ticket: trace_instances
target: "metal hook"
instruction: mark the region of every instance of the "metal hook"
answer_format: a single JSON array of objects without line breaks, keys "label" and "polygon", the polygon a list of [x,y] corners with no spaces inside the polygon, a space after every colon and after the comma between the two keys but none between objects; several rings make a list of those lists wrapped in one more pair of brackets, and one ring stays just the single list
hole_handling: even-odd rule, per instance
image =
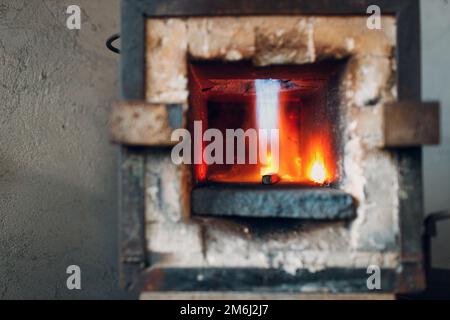
[{"label": "metal hook", "polygon": [[116,47],[113,46],[113,42],[120,38],[120,34],[118,33],[116,33],[109,37],[106,41],[106,47],[113,52],[120,54],[120,49]]}]

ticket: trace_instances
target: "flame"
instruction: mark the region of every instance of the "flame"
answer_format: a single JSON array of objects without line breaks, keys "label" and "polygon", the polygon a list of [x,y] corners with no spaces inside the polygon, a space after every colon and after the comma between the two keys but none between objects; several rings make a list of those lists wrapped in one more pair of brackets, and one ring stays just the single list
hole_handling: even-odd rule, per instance
[{"label": "flame", "polygon": [[[316,104],[308,100],[303,100],[300,96],[296,96],[288,91],[282,91],[279,81],[267,79],[257,80],[255,82],[256,93],[255,97],[248,105],[244,105],[249,111],[245,122],[234,123],[233,117],[224,117],[216,120],[223,133],[227,128],[241,127],[245,130],[250,128],[268,130],[279,129],[279,145],[277,155],[269,142],[263,150],[266,155],[266,161],[259,160],[258,164],[220,164],[196,166],[196,178],[200,181],[207,181],[223,183],[253,183],[260,184],[264,175],[275,174],[279,176],[281,184],[293,184],[313,186],[321,186],[335,182],[338,178],[337,157],[335,147],[333,124],[322,104]],[[258,153],[263,140],[258,136]]]},{"label": "flame", "polygon": [[271,174],[276,174],[277,172],[276,167],[273,160],[271,153],[269,152],[267,155],[267,165],[266,165],[262,168],[261,169],[261,176]]},{"label": "flame", "polygon": [[313,163],[309,171],[309,172],[308,176],[311,181],[315,183],[322,184],[326,181],[327,177],[327,171],[324,164],[323,159],[316,159]]}]

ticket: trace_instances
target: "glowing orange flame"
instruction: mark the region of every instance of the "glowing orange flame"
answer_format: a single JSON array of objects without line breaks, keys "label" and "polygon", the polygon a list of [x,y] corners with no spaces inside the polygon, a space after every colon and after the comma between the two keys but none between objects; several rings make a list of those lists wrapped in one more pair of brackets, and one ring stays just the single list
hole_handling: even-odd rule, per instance
[{"label": "glowing orange flame", "polygon": [[270,152],[267,155],[267,164],[261,168],[261,176],[265,175],[274,174],[278,173],[272,156]]},{"label": "glowing orange flame", "polygon": [[[211,128],[218,128],[224,133],[227,128],[258,129],[279,129],[279,147],[276,154],[269,144],[263,149],[266,154],[266,162],[259,158],[257,164],[229,164],[195,165],[196,180],[223,183],[253,183],[260,184],[264,175],[277,175],[280,179],[279,184],[295,184],[309,186],[322,186],[333,183],[339,178],[337,153],[335,146],[333,123],[326,112],[327,105],[321,102],[316,104],[316,100],[302,99],[299,94],[278,88],[274,95],[269,95],[268,90],[262,90],[262,96],[250,97],[248,101],[238,103],[232,108],[238,108],[236,114],[241,110],[248,109],[245,114],[249,114],[243,123],[239,117],[224,116],[230,107],[227,103],[219,101],[212,105],[218,117],[209,119]],[[270,89],[276,89],[272,80],[267,83]],[[246,153],[250,152],[250,146],[246,145]],[[262,147],[258,145],[258,153]],[[259,136],[258,143],[262,144]]]},{"label": "glowing orange flame", "polygon": [[308,176],[311,181],[319,184],[323,184],[326,181],[327,177],[327,172],[324,164],[323,161],[319,160],[316,159],[313,163],[309,171]]}]

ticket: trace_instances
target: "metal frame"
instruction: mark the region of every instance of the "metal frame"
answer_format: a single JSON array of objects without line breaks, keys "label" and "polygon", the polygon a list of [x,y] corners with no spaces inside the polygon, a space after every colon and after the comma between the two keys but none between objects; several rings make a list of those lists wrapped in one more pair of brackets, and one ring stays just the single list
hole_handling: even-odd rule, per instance
[{"label": "metal frame", "polygon": [[[216,0],[122,0],[121,55],[121,96],[123,100],[145,100],[145,20],[152,17],[185,16],[261,15],[290,15],[294,14],[313,15],[366,15],[367,6],[375,4],[381,7],[382,14],[394,14],[397,19],[397,84],[399,101],[421,101],[420,71],[420,21],[419,0],[347,0],[343,1],[321,0],[280,0],[276,1],[256,0]],[[144,168],[146,155],[152,151],[139,148],[121,147],[120,160],[120,246],[121,282],[123,287],[133,289],[145,288],[149,274],[157,274],[161,282],[164,277],[164,270],[151,270],[148,265],[145,244],[145,195]],[[421,147],[398,149],[396,153],[400,169],[400,187],[406,194],[400,200],[400,248],[402,271],[396,274],[395,282],[388,289],[395,292],[405,292],[421,290],[423,286],[421,231],[423,209],[422,188]],[[330,279],[351,269],[333,270],[322,277]],[[242,279],[241,273],[245,270],[230,271],[225,278]],[[299,289],[307,271],[302,271],[295,280]],[[348,291],[352,288],[342,287],[342,291]],[[213,278],[209,285],[216,284]],[[158,289],[164,290],[164,284],[161,285]],[[356,285],[354,291],[359,291]],[[168,272],[173,275],[173,271]]]}]

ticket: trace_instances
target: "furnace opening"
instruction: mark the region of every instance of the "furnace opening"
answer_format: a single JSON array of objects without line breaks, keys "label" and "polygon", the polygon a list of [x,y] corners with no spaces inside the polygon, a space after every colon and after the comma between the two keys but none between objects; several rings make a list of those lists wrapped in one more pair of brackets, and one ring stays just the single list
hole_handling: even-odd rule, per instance
[{"label": "furnace opening", "polygon": [[[224,156],[224,161],[210,164],[205,159],[205,152],[212,151],[207,147],[215,139],[198,140],[200,147],[193,151],[201,162],[193,165],[193,176],[196,184],[283,184],[310,186],[325,186],[338,183],[340,175],[340,152],[339,108],[338,89],[339,77],[344,61],[326,61],[320,63],[304,65],[288,65],[265,67],[253,67],[250,62],[229,63],[209,62],[192,62],[189,67],[190,113],[190,128],[192,133],[194,122],[202,121],[202,134],[209,129],[217,129],[225,138],[230,136],[230,130],[245,132],[244,136],[232,138],[234,149],[226,148],[230,141],[224,141],[220,150]],[[236,158],[239,146],[245,148],[245,161]],[[274,129],[278,131],[277,146],[269,133]],[[254,152],[259,156],[255,162]],[[236,161],[227,162],[231,158]]]}]

